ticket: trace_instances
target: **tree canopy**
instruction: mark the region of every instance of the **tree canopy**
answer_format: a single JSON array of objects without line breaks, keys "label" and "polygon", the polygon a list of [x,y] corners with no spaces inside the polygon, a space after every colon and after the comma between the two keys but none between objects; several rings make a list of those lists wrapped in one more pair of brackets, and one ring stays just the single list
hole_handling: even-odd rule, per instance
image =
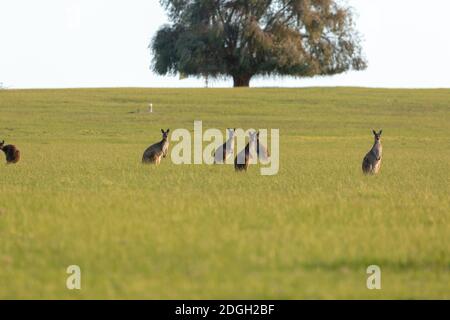
[{"label": "tree canopy", "polygon": [[286,75],[298,77],[310,77],[318,75],[334,75],[350,70],[361,70],[366,68],[366,62],[362,54],[359,35],[354,26],[352,9],[334,0],[159,0],[167,12],[171,23],[162,26],[152,40],[151,47],[153,54],[153,70],[160,75],[180,73],[189,76],[208,76],[212,77],[231,76],[234,81],[234,86],[249,86],[250,80],[254,75]]}]

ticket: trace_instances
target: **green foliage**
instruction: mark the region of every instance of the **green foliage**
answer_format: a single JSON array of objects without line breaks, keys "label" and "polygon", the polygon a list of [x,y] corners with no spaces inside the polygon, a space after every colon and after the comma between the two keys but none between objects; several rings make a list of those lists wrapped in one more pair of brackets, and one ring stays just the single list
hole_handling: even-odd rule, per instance
[{"label": "green foliage", "polygon": [[[450,298],[450,200],[449,196],[450,148],[450,94],[449,90],[311,89],[198,90],[130,89],[54,90],[6,90],[0,92],[0,139],[17,145],[22,150],[22,162],[13,166],[0,165],[0,299],[15,298],[185,298],[313,298]],[[231,166],[176,166],[166,158],[158,168],[141,165],[142,152],[161,137],[160,128],[192,128],[195,119],[202,120],[204,128],[280,128],[280,174],[272,177],[260,176],[258,168],[252,165],[247,174],[236,174]],[[380,176],[368,177],[361,174],[361,160],[373,143],[372,128],[383,130],[384,158]],[[66,290],[66,267],[76,263],[82,268],[82,290],[78,292]],[[380,265],[382,272],[382,290],[367,291],[365,269],[372,264]],[[153,103],[154,113],[136,113],[136,109],[146,110],[150,98]]]},{"label": "green foliage", "polygon": [[359,36],[354,27],[351,10],[331,0],[255,0],[251,1],[231,0],[161,0],[168,13],[171,23],[162,27],[155,36],[151,45],[154,56],[154,71],[160,74],[184,73],[188,75],[232,76],[236,86],[247,86],[253,75],[289,75],[299,77],[308,77],[318,75],[332,75],[351,70],[360,70],[366,68],[366,63],[362,55]]}]

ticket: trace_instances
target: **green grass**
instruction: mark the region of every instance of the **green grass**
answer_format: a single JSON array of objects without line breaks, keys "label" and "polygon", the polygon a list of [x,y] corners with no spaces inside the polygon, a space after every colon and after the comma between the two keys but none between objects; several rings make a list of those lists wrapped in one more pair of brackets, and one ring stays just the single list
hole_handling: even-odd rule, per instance
[{"label": "green grass", "polygon": [[[0,167],[0,299],[26,298],[148,298],[152,299],[237,298],[273,299],[326,298],[450,298],[450,202],[449,197],[450,147],[450,90],[310,89],[160,90],[156,89],[25,90],[0,91],[0,138],[17,145],[23,153],[20,164]],[[193,131],[193,120],[202,120],[204,128],[280,128],[280,170],[277,176],[260,176],[258,167],[252,166],[247,174],[236,174],[231,166],[175,165],[166,158],[159,167],[141,166],[141,156],[146,147],[160,139],[160,128],[186,128]],[[381,175],[373,177],[363,176],[360,169],[362,158],[373,144],[371,129],[383,129],[384,156]],[[82,269],[82,291],[66,290],[66,268],[74,263]],[[382,273],[382,290],[366,289],[366,267],[372,264],[380,265]],[[139,108],[144,109],[151,100],[154,105],[154,114],[132,113]]]}]

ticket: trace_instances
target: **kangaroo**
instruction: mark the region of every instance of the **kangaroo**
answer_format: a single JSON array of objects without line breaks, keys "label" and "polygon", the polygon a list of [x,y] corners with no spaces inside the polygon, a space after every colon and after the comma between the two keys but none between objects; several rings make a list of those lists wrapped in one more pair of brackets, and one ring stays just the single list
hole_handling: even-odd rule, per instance
[{"label": "kangaroo", "polygon": [[167,131],[162,130],[161,128],[162,136],[162,140],[159,142],[152,145],[146,149],[143,155],[142,162],[146,164],[154,164],[159,165],[161,161],[162,156],[163,157],[165,158],[168,152],[169,143],[168,138],[168,134],[170,130],[171,129],[167,129]]},{"label": "kangaroo", "polygon": [[214,156],[214,164],[223,163],[225,163],[228,158],[234,154],[234,146],[235,128],[233,129],[228,128],[227,130],[229,133],[229,137],[227,141],[215,151]]},{"label": "kangaroo", "polygon": [[381,165],[382,155],[382,151],[381,138],[382,130],[380,130],[378,134],[375,130],[373,130],[374,138],[374,144],[371,150],[365,155],[362,165],[362,169],[364,174],[371,174],[371,175],[379,173]]},{"label": "kangaroo", "polygon": [[[250,132],[249,141],[249,142],[246,146],[235,158],[234,163],[235,171],[247,171],[249,165],[251,160],[253,160],[252,158],[252,154],[255,155],[256,153],[256,149],[257,133],[255,132]],[[244,163],[237,163],[242,161],[245,160]]]},{"label": "kangaroo", "polygon": [[261,144],[259,139],[260,135],[259,130],[257,133],[257,154],[259,159],[263,161],[269,161],[270,157],[270,153],[269,152],[265,146]]},{"label": "kangaroo", "polygon": [[5,145],[5,141],[3,140],[4,141],[0,142],[0,150],[1,150],[5,153],[6,157],[7,164],[13,164],[17,163],[20,159],[20,152],[15,145]]}]

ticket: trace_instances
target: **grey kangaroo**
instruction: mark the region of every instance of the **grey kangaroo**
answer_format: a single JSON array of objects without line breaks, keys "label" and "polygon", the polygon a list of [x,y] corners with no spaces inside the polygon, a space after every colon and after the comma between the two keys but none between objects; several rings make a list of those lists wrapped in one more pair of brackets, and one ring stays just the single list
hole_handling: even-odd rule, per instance
[{"label": "grey kangaroo", "polygon": [[13,164],[17,163],[20,159],[20,152],[15,145],[5,145],[5,141],[1,141],[3,142],[0,142],[0,150],[1,150],[5,153],[6,157],[7,164]]},{"label": "grey kangaroo", "polygon": [[381,138],[382,130],[380,130],[378,134],[375,130],[373,130],[374,138],[374,144],[371,150],[365,155],[362,165],[362,169],[364,174],[369,174],[371,175],[379,173],[381,165],[382,155],[382,149]]},{"label": "grey kangaroo", "polygon": [[234,154],[234,145],[235,127],[234,129],[228,128],[227,130],[229,133],[229,137],[227,141],[215,151],[214,156],[214,163],[216,164],[221,163],[225,163],[228,158]]},{"label": "grey kangaroo", "polygon": [[270,159],[270,154],[266,147],[264,145],[260,143],[260,133],[258,130],[257,135],[257,154],[259,159],[263,161],[269,161]]},{"label": "grey kangaroo", "polygon": [[253,160],[252,155],[252,154],[256,156],[256,151],[257,133],[255,132],[250,132],[249,135],[249,141],[245,148],[241,151],[239,152],[235,158],[234,163],[235,171],[247,171],[249,165],[251,160]]},{"label": "grey kangaroo", "polygon": [[161,129],[162,136],[162,140],[159,142],[152,145],[146,149],[143,155],[142,162],[148,164],[154,164],[159,165],[162,157],[166,157],[168,150],[169,145],[168,136],[170,129],[165,130]]}]

